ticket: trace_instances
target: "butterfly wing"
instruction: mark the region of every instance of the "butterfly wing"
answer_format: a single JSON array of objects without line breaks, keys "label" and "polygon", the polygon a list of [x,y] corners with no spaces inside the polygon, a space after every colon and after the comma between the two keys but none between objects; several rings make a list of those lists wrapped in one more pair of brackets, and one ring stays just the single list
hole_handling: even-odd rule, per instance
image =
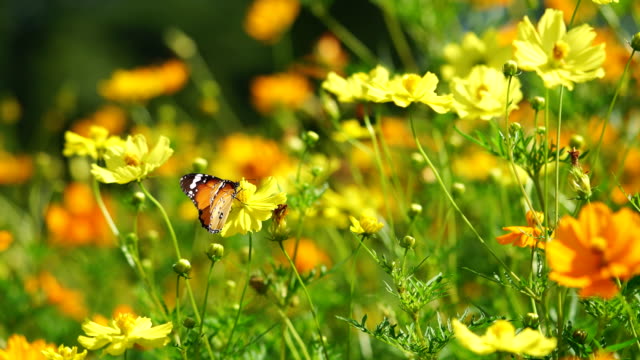
[{"label": "butterfly wing", "polygon": [[181,178],[180,183],[181,189],[193,202],[199,212],[199,218],[202,226],[212,233],[219,233],[222,229],[229,214],[233,200],[237,192],[238,183],[231,181],[218,178],[210,175],[193,173],[185,175]]}]

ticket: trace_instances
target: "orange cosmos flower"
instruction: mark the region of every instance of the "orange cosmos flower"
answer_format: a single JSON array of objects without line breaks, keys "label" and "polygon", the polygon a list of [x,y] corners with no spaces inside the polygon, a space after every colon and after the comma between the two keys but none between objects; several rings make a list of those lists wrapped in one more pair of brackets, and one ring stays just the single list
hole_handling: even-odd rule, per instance
[{"label": "orange cosmos flower", "polygon": [[[578,0],[545,0],[544,2],[545,8],[550,8],[560,10],[563,12],[563,18],[566,23],[569,23],[574,10],[576,7]],[[574,20],[574,24],[582,23],[587,21],[595,16],[597,12],[597,8],[592,1],[581,2],[580,7],[579,7]]]},{"label": "orange cosmos flower", "polygon": [[511,244],[514,246],[525,247],[533,247],[537,245],[540,248],[544,248],[545,246],[543,229],[538,227],[537,222],[542,222],[544,218],[544,214],[541,212],[528,211],[526,214],[526,219],[528,226],[515,226],[503,227],[503,230],[511,232],[510,233],[499,236],[495,239],[502,245]]},{"label": "orange cosmos flower", "polygon": [[186,83],[189,71],[186,65],[182,62],[178,60],[170,60],[158,66],[141,67],[130,70],[118,70],[113,73],[111,78],[100,83],[99,86],[99,93],[104,97],[110,100],[128,102],[142,102],[161,95],[167,95],[172,94],[181,89]]},{"label": "orange cosmos flower", "polygon": [[[93,245],[106,246],[113,245],[112,236],[103,215],[94,199],[92,191],[88,185],[83,183],[75,182],[67,185],[63,194],[63,203],[50,205],[45,215],[45,219],[50,235],[49,242],[58,245],[76,246],[81,245]],[[108,208],[108,202],[106,198],[105,200]]]},{"label": "orange cosmos flower", "polygon": [[326,78],[328,73],[332,71],[342,75],[344,69],[348,62],[348,54],[344,50],[339,40],[332,33],[324,33],[317,41],[313,48],[312,53],[304,57],[299,64],[295,64],[293,68],[295,71],[313,78],[322,80]]},{"label": "orange cosmos flower", "polygon": [[0,230],[0,252],[7,250],[10,246],[13,241],[13,236],[10,232],[6,230],[2,230],[1,232]]},{"label": "orange cosmos flower", "polygon": [[43,294],[47,303],[56,307],[62,313],[76,320],[81,320],[85,318],[88,312],[84,303],[82,293],[76,290],[66,288],[51,274],[47,272],[42,272],[36,277],[29,278],[24,282],[25,290],[33,295]]},{"label": "orange cosmos flower", "polygon": [[109,134],[117,135],[122,133],[126,125],[127,115],[123,109],[114,105],[106,105],[99,109],[94,113],[87,117],[79,120],[72,125],[71,131],[84,137],[90,137],[90,130],[92,126],[98,126],[107,129]]},{"label": "orange cosmos flower", "polygon": [[227,137],[221,142],[218,159],[224,159],[213,164],[215,173],[229,179],[239,179],[243,177],[253,181],[257,181],[270,176],[283,176],[288,174],[293,165],[291,160],[276,141],[258,136],[252,136],[240,133],[236,133]]},{"label": "orange cosmos flower", "polygon": [[1,151],[0,149],[0,185],[22,184],[31,178],[34,170],[33,159],[28,155],[15,155]]},{"label": "orange cosmos flower", "polygon": [[549,278],[564,286],[580,288],[580,297],[599,296],[605,298],[611,298],[619,291],[613,279],[626,280],[640,272],[640,245],[636,238],[640,230],[640,215],[625,207],[614,214],[604,203],[592,203],[582,209],[577,219],[569,216],[563,217],[559,223],[554,240],[548,243],[546,251],[548,261],[552,271]]},{"label": "orange cosmos flower", "polygon": [[0,349],[0,360],[44,360],[46,359],[42,352],[43,350],[52,349],[52,350],[56,348],[54,344],[47,344],[44,340],[40,339],[30,343],[27,340],[23,335],[13,334],[15,335],[10,336],[7,342],[7,347],[4,349]]},{"label": "orange cosmos flower", "polygon": [[[295,266],[299,273],[306,273],[321,265],[329,266],[331,263],[330,259],[326,252],[319,247],[313,240],[306,238],[301,238],[299,242],[294,262]],[[294,258],[295,246],[295,239],[290,239],[283,244],[285,249],[292,259]],[[284,256],[280,258],[283,263],[288,264],[288,262]]]},{"label": "orange cosmos flower", "polygon": [[308,79],[301,75],[294,73],[278,73],[278,74],[259,76],[253,79],[251,83],[250,90],[252,98],[252,102],[256,109],[262,113],[267,114],[279,109],[280,107],[294,110],[300,109],[312,94],[312,88]]},{"label": "orange cosmos flower", "polygon": [[273,43],[277,41],[285,30],[293,23],[299,12],[300,6],[298,0],[256,0],[250,6],[245,19],[244,26],[246,32],[254,39],[267,43]]}]

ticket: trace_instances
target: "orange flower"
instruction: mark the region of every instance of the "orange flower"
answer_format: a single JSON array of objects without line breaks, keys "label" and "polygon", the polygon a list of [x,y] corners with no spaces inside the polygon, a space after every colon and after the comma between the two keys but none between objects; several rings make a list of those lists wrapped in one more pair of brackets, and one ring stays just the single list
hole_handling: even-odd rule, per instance
[{"label": "orange flower", "polygon": [[4,349],[0,349],[0,360],[44,360],[46,359],[42,352],[44,350],[56,348],[54,344],[47,344],[44,340],[40,339],[30,343],[27,340],[23,335],[13,334],[15,335],[10,336],[7,342],[7,347]]},{"label": "orange flower", "polygon": [[599,296],[605,298],[611,298],[619,291],[613,279],[617,278],[624,280],[640,273],[640,244],[635,240],[640,228],[640,215],[625,207],[614,214],[604,203],[592,203],[582,209],[577,219],[567,216],[562,218],[556,230],[555,239],[547,244],[547,258],[552,271],[549,278],[564,286],[580,288],[580,297]]},{"label": "orange flower", "polygon": [[[606,57],[603,66],[605,74],[602,80],[611,83],[616,83],[620,78],[623,72],[631,54],[631,48],[622,44],[612,30],[607,28],[596,29],[596,37],[594,41],[594,45],[602,43],[606,43]],[[635,62],[632,62],[631,68],[633,68]]]},{"label": "orange flower", "polygon": [[170,60],[158,66],[141,67],[130,70],[116,70],[112,75],[110,79],[104,81],[99,84],[99,93],[104,97],[110,100],[121,101],[142,102],[161,95],[168,95],[174,93],[179,90],[185,85],[188,78],[188,69],[184,63],[178,60]]},{"label": "orange flower", "polygon": [[348,55],[344,50],[339,40],[332,34],[326,33],[319,38],[313,48],[312,53],[304,57],[302,62],[293,66],[295,71],[313,78],[324,80],[331,71],[342,74],[345,67],[348,61]]},{"label": "orange flower", "polygon": [[[326,252],[319,247],[313,240],[306,238],[301,238],[299,242],[294,262],[295,266],[299,273],[305,273],[321,265],[329,266],[331,263],[330,259]],[[295,249],[295,239],[290,239],[283,244],[285,249],[293,260]],[[281,262],[288,263],[287,259],[281,256]]]},{"label": "orange flower", "polygon": [[232,179],[239,179],[243,177],[249,179],[257,181],[270,176],[283,176],[287,174],[292,167],[292,163],[288,156],[280,148],[278,142],[258,136],[252,136],[240,133],[236,133],[229,136],[222,140],[220,147],[219,161],[214,164],[216,173],[225,178]]},{"label": "orange flower", "polygon": [[262,113],[267,114],[279,109],[280,107],[294,110],[300,109],[312,94],[312,88],[310,83],[307,78],[301,75],[293,73],[280,73],[272,75],[259,76],[252,80],[251,87],[252,102],[256,109]]},{"label": "orange flower", "polygon": [[65,188],[63,196],[63,204],[53,204],[49,206],[45,215],[45,220],[49,231],[51,235],[49,239],[51,244],[73,246],[94,244],[92,245],[106,246],[113,245],[112,236],[103,215],[94,199],[92,192],[88,184],[76,182],[70,184]]},{"label": "orange flower", "polygon": [[13,236],[10,232],[6,230],[2,230],[1,232],[0,230],[0,252],[7,250],[10,246],[13,241]]},{"label": "orange flower", "polygon": [[98,126],[107,129],[109,134],[117,135],[123,133],[127,118],[125,111],[120,107],[113,105],[104,106],[88,117],[81,119],[74,123],[70,130],[75,133],[85,137],[90,137],[90,128],[93,126]]},{"label": "orange flower", "polygon": [[85,318],[88,312],[85,306],[82,293],[78,291],[66,288],[60,284],[56,278],[51,274],[47,272],[42,272],[36,277],[31,277],[26,280],[24,285],[26,291],[34,295],[41,292],[44,296],[47,303],[56,307],[62,313],[76,320],[81,320]]},{"label": "orange flower", "polygon": [[298,0],[256,0],[250,6],[245,19],[244,26],[246,32],[254,39],[267,43],[273,43],[277,41],[285,30],[293,23],[299,12],[300,6]]},{"label": "orange flower", "polygon": [[33,173],[33,159],[28,155],[14,155],[0,150],[0,185],[21,184],[30,179]]},{"label": "orange flower", "polygon": [[503,230],[511,232],[510,233],[499,236],[495,239],[502,245],[511,244],[514,246],[525,247],[533,247],[537,245],[540,249],[545,247],[544,237],[544,233],[542,229],[538,227],[536,219],[537,216],[538,222],[542,222],[544,218],[544,214],[541,212],[527,211],[526,215],[526,219],[528,226],[517,226],[503,227]]}]

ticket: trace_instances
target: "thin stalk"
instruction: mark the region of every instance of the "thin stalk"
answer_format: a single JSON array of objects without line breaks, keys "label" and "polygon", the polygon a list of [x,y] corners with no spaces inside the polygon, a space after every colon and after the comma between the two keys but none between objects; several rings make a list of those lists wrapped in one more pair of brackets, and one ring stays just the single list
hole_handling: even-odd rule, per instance
[{"label": "thin stalk", "polygon": [[577,0],[577,2],[572,14],[570,21],[567,27],[567,29],[571,28],[572,26],[576,15],[581,2],[581,0]]},{"label": "thin stalk", "polygon": [[286,314],[278,307],[278,313],[279,313],[294,339],[302,351],[303,355],[306,360],[311,360],[311,357],[306,348],[306,345],[302,339],[292,323]]},{"label": "thin stalk", "polygon": [[613,97],[609,105],[606,115],[602,121],[602,126],[598,142],[594,150],[593,165],[593,169],[595,170],[598,163],[601,145],[602,144],[606,128],[610,119],[613,109],[620,91],[622,87],[623,81],[628,70],[631,62],[635,53],[634,49],[627,61],[623,72],[617,84],[615,92]]},{"label": "thin stalk", "polygon": [[565,87],[561,85],[560,91],[559,98],[558,121],[556,135],[556,144],[555,167],[555,210],[554,227],[556,227],[558,223],[559,217],[559,185],[560,169],[559,165],[560,147],[560,140],[562,119],[563,97]]},{"label": "thin stalk", "polygon": [[307,299],[313,317],[320,341],[321,346],[325,359],[330,359],[327,351],[325,341],[323,336],[315,307],[313,304],[312,299],[293,261],[289,255],[284,248],[282,242],[278,242],[281,250],[287,259],[294,272],[299,283]]},{"label": "thin stalk", "polygon": [[[369,119],[368,115],[364,116],[365,125],[371,137],[374,150],[375,158],[379,173],[380,173],[380,182],[385,196],[391,196],[389,185],[386,180],[386,176],[384,173],[384,167],[383,167],[381,154],[375,131]],[[395,233],[394,230],[394,224],[392,220],[392,215],[391,206],[389,201],[384,201],[387,218],[389,223],[391,234]]]},{"label": "thin stalk", "polygon": [[331,16],[326,10],[320,2],[314,2],[309,8],[314,15],[334,34],[354,53],[363,61],[371,65],[378,63],[376,56],[356,37],[350,31]]},{"label": "thin stalk", "polygon": [[[208,300],[208,296],[209,294],[211,277],[213,268],[216,262],[212,260],[208,271],[204,297],[200,315],[201,321],[199,322],[198,339],[202,339],[204,321]],[[196,344],[196,354],[199,359],[200,354],[198,350],[200,344],[200,340]],[[210,356],[213,354],[209,354]]]},{"label": "thin stalk", "polygon": [[544,149],[544,178],[543,182],[544,200],[544,206],[545,222],[549,227],[550,225],[548,210],[548,198],[549,190],[548,184],[549,164],[548,160],[549,140],[548,136],[549,130],[549,103],[550,101],[549,90],[547,87],[545,95],[545,115],[544,119],[545,125],[545,132],[543,145]]},{"label": "thin stalk", "polygon": [[168,216],[163,206],[159,203],[157,199],[154,198],[146,188],[141,181],[138,181],[138,185],[143,192],[158,209],[160,212],[168,228],[177,259],[182,259],[177,239],[174,231]]},{"label": "thin stalk", "polygon": [[[203,318],[200,317],[194,295],[188,277],[185,282],[186,284],[187,291],[196,320],[198,323],[202,324]],[[210,359],[213,359],[213,352],[211,346],[210,346],[208,338],[205,337],[204,340],[205,346],[209,355]]]},{"label": "thin stalk", "polygon": [[[484,245],[487,250],[509,274],[518,284],[521,281],[517,274],[516,275],[496,253],[487,245],[485,241],[468,219],[459,207],[448,190],[439,173],[422,147],[417,135],[414,124],[413,117],[410,116],[411,129],[417,146],[419,151],[434,174],[437,182],[440,185],[441,189],[452,206],[460,216],[465,224],[467,225],[481,244]],[[538,298],[532,290],[526,287],[522,290],[528,295],[538,299]]]},{"label": "thin stalk", "polygon": [[419,70],[414,58],[407,40],[397,17],[392,15],[385,5],[381,5],[382,12],[384,20],[393,44],[404,67],[411,72],[416,72]]},{"label": "thin stalk", "polygon": [[232,340],[235,330],[236,329],[242,308],[243,303],[247,288],[250,281],[251,273],[252,248],[252,234],[253,233],[249,232],[249,246],[247,266],[247,278],[244,286],[242,291],[235,319],[224,350],[222,353],[226,355],[230,345],[231,345]]}]

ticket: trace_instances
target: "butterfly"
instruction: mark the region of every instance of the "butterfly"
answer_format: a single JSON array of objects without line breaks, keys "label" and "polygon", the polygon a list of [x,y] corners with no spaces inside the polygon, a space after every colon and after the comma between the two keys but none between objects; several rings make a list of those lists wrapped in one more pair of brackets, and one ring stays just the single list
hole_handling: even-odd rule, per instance
[{"label": "butterfly", "polygon": [[196,173],[191,173],[181,177],[180,182],[180,186],[183,192],[192,200],[199,212],[199,219],[203,227],[212,233],[219,233],[222,229],[230,212],[232,203],[237,194],[239,183],[228,180],[221,179],[211,175]]}]

